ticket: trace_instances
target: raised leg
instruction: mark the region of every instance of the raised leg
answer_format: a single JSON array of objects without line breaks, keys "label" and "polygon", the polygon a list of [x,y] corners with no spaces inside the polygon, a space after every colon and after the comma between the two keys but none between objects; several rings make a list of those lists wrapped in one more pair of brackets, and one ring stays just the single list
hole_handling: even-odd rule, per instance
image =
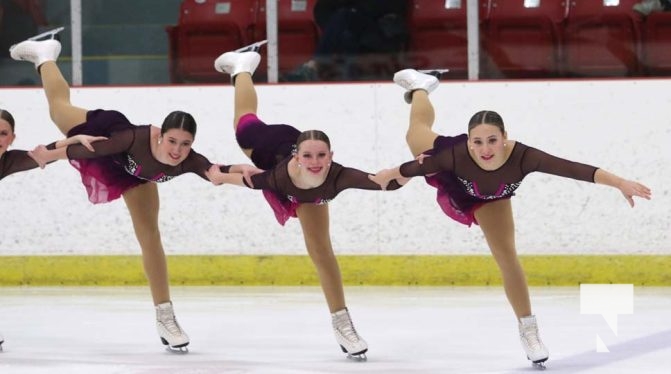
[{"label": "raised leg", "polygon": [[[265,40],[242,49],[251,48],[253,50],[244,52],[240,51],[227,52],[219,56],[214,63],[215,70],[224,73],[230,74],[235,88],[234,99],[234,119],[233,124],[236,131],[240,119],[243,115],[257,112],[258,101],[252,78],[252,76],[260,61],[260,56],[252,47],[265,44]],[[244,153],[251,158],[252,149],[243,149]]]},{"label": "raised leg", "polygon": [[49,61],[40,65],[40,72],[43,88],[47,98],[50,116],[52,120],[63,134],[67,134],[72,128],[86,121],[86,115],[88,110],[78,107],[72,105],[70,101],[70,88],[57,65],[54,61]]},{"label": "raised leg", "polygon": [[[70,88],[67,82],[64,78],[56,63],[61,50],[60,42],[54,39],[38,41],[29,39],[15,45],[10,48],[10,54],[12,58],[18,61],[27,61],[33,63],[41,76],[43,87],[48,101],[50,116],[63,134],[67,134],[74,126],[85,122],[87,110],[72,105],[70,101]],[[52,35],[60,30],[56,29],[44,34]]]},{"label": "raised leg", "polygon": [[242,73],[237,75],[234,85],[234,129],[237,129],[238,122],[243,115],[251,113],[257,114],[258,100],[251,73]]},{"label": "raised leg", "polygon": [[424,152],[433,148],[434,142],[438,135],[432,129],[435,117],[434,109],[426,91],[418,90],[413,92],[412,96],[409,126],[406,135],[406,141],[412,153],[415,157]]}]

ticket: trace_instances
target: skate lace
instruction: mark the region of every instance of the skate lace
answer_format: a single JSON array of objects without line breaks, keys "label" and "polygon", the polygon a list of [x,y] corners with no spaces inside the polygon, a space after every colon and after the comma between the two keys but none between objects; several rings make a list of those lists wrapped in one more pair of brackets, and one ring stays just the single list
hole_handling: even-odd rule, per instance
[{"label": "skate lace", "polygon": [[531,351],[538,351],[542,350],[542,343],[538,335],[537,328],[534,326],[530,326],[523,329],[523,336],[528,346]]},{"label": "skate lace", "polygon": [[357,333],[355,328],[349,317],[350,316],[346,314],[338,317],[336,322],[336,326],[338,330],[344,338],[351,342],[359,342],[360,338]]},{"label": "skate lace", "polygon": [[170,334],[176,336],[182,335],[182,331],[173,313],[167,314],[167,313],[161,315],[159,320]]}]

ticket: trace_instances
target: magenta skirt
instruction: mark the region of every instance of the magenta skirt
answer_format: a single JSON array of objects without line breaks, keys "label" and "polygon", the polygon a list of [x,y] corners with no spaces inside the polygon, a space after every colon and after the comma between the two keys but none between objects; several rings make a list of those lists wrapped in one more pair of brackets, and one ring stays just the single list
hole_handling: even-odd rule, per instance
[{"label": "magenta skirt", "polygon": [[[283,124],[275,124],[269,125],[262,121],[254,113],[249,113],[242,116],[239,121],[236,132],[236,140],[241,148],[252,150],[251,158],[254,165],[261,169],[268,170],[273,168],[280,162],[291,156],[292,152],[300,131],[291,126]],[[290,200],[274,191],[263,190],[264,197],[272,209],[277,221],[283,226],[292,217],[298,217],[296,212],[299,203]]]},{"label": "magenta skirt", "polygon": [[[128,173],[124,170],[122,159],[123,155],[106,156],[89,159],[73,159],[68,161],[80,174],[82,183],[85,187],[88,195],[89,201],[94,204],[105,203],[118,199],[127,190],[147,182]],[[131,124],[125,116],[118,111],[98,110],[87,111],[86,122],[76,126],[68,132],[67,137],[82,134],[96,136],[104,136],[109,137],[112,132],[133,128],[136,126]]]},{"label": "magenta skirt", "polygon": [[[454,173],[450,172],[442,172],[429,176],[425,177],[426,183],[437,189],[436,196],[436,200],[441,209],[447,216],[456,221],[470,227],[473,223],[477,224],[474,212],[485,202],[470,195],[465,191]],[[453,147],[459,144],[467,141],[467,135],[463,134],[455,137],[443,136],[438,136],[434,141],[434,148],[423,153],[431,155],[438,153],[443,149]]]}]

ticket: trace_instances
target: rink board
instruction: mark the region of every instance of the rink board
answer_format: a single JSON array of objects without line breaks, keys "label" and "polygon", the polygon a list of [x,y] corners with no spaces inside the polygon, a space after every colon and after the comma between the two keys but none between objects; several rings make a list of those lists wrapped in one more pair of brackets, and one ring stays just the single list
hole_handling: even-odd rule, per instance
[{"label": "rink board", "polygon": [[[412,255],[387,256],[369,255],[344,255],[338,257],[344,283],[350,285],[420,285],[437,286],[450,285],[481,286],[501,284],[500,273],[493,258],[489,256],[462,255],[456,256]],[[657,255],[606,255],[584,256],[560,255],[530,255],[519,257],[531,286],[570,286],[585,283],[626,283],[651,286],[671,286],[671,256]],[[209,255],[179,255],[167,257],[171,283],[177,285],[318,285],[318,278],[309,256],[279,255],[275,256]],[[141,256],[78,256],[0,256],[0,286],[31,285],[146,285]]]}]

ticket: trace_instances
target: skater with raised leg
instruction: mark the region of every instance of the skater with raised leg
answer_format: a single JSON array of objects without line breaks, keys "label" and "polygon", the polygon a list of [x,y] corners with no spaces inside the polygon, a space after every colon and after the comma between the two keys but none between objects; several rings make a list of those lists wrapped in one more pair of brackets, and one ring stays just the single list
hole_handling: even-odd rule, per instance
[{"label": "skater with raised leg", "polygon": [[406,100],[411,103],[409,125],[406,140],[412,154],[418,158],[391,169],[383,170],[371,178],[381,185],[386,185],[388,181],[400,177],[425,176],[427,183],[437,189],[438,202],[444,213],[454,220],[469,226],[474,223],[480,226],[493,256],[501,272],[505,292],[516,316],[522,345],[528,359],[535,365],[541,367],[549,357],[549,353],[539,336],[537,320],[532,313],[526,277],[518,259],[515,246],[514,223],[510,199],[527,174],[537,171],[588,182],[607,185],[618,189],[630,204],[634,207],[634,196],[650,200],[651,196],[649,188],[637,182],[627,180],[596,167],[566,160],[553,156],[508,138],[501,115],[492,111],[481,111],[473,115],[468,125],[468,133],[453,137],[439,135],[431,130],[436,116],[428,95],[440,84],[437,77],[410,69],[397,72],[394,76],[394,82],[404,88]]},{"label": "skater with raised leg", "polygon": [[12,59],[32,62],[41,78],[48,103],[51,118],[61,132],[70,136],[81,134],[104,136],[109,139],[95,143],[95,153],[79,145],[72,145],[62,149],[48,150],[44,147],[36,148],[31,154],[42,165],[53,160],[67,158],[78,171],[92,203],[105,203],[123,197],[131,217],[135,233],[141,248],[144,268],[155,306],[157,331],[163,344],[176,351],[185,351],[191,340],[176,320],[170,295],[166,260],[158,225],[159,197],[156,183],[168,181],[181,174],[192,172],[209,181],[205,174],[208,169],[216,169],[220,172],[251,172],[253,168],[242,165],[223,167],[213,164],[192,149],[197,124],[190,114],[182,111],[174,111],[167,116],[160,128],[152,125],[133,125],[121,112],[104,110],[89,110],[73,106],[70,101],[70,88],[56,64],[61,48],[60,43],[56,39],[40,40],[27,40],[11,47],[10,52]]},{"label": "skater with raised leg", "polygon": [[[372,190],[381,190],[379,186],[368,179],[368,173],[334,163],[328,135],[318,130],[300,131],[292,126],[281,124],[266,124],[256,116],[258,101],[252,77],[261,57],[254,46],[226,53],[217,58],[214,65],[217,71],[231,75],[235,89],[233,124],[237,141],[242,150],[256,166],[267,171],[250,177],[255,189],[262,189],[265,197],[273,209],[279,223],[283,225],[291,217],[297,217],[301,225],[307,250],[316,268],[332,319],[332,325],[336,340],[348,357],[365,361],[368,345],[355,329],[345,301],[342,279],[330,238],[328,202],[344,189],[352,188]],[[251,186],[236,175],[225,176],[219,182]],[[404,177],[392,182],[386,188],[392,190],[400,187],[399,181],[405,183]]]}]

